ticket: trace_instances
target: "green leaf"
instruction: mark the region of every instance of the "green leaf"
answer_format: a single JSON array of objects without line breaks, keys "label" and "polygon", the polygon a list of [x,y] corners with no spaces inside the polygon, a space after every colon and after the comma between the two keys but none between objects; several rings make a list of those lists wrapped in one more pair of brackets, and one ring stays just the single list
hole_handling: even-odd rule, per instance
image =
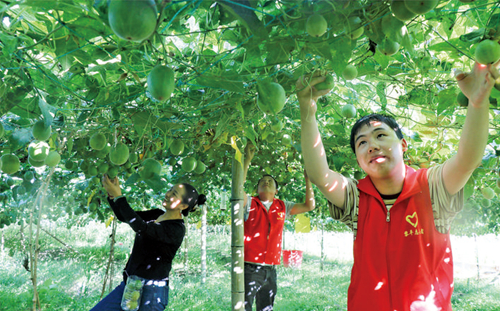
[{"label": "green leaf", "polygon": [[379,99],[383,109],[384,109],[387,104],[387,100],[385,92],[386,88],[386,86],[384,82],[379,82],[376,87],[377,94],[379,97]]},{"label": "green leaf", "polygon": [[403,35],[403,31],[402,30],[405,25],[404,23],[396,18],[391,14],[384,16],[382,20],[382,31],[385,35],[388,38],[393,41],[400,43],[402,40]]},{"label": "green leaf", "polygon": [[250,139],[253,144],[253,145],[257,146],[256,139],[258,136],[258,135],[255,131],[252,125],[251,124],[247,124],[245,128],[244,136]]},{"label": "green leaf", "polygon": [[132,185],[134,184],[141,179],[140,175],[138,173],[134,173],[126,180],[125,185]]},{"label": "green leaf", "polygon": [[13,36],[5,34],[6,33],[0,33],[0,41],[2,42],[3,46],[3,53],[6,57],[7,56],[14,54],[16,51],[19,43],[17,38]]},{"label": "green leaf", "polygon": [[39,103],[38,103],[43,116],[44,116],[44,122],[46,127],[50,126],[52,124],[53,120],[53,116],[50,112],[49,110],[51,110],[55,111],[56,109],[47,104],[42,98],[39,98]]},{"label": "green leaf", "polygon": [[141,111],[132,115],[131,118],[133,122],[135,130],[136,130],[139,136],[143,135],[147,132],[151,132],[153,128],[157,128],[164,132],[164,133],[169,130],[169,125],[165,122],[158,119],[155,115],[150,113],[146,111]]},{"label": "green leaf", "polygon": [[26,145],[31,141],[32,137],[31,129],[23,128],[14,131],[8,138],[10,147],[11,147],[12,151],[18,150]]},{"label": "green leaf", "polygon": [[454,105],[456,100],[456,95],[455,90],[450,88],[451,89],[446,89],[438,93],[438,104],[437,111],[438,115],[442,114],[445,111],[450,107]]},{"label": "green leaf", "polygon": [[159,191],[165,190],[166,184],[166,182],[165,181],[161,180],[160,176],[156,173],[154,173],[153,177],[152,177],[148,179],[144,179],[144,182],[152,189],[156,192],[161,192]]},{"label": "green leaf", "polygon": [[238,76],[229,77],[225,74],[224,77],[210,74],[206,73],[206,74],[196,78],[196,80],[199,85],[213,88],[227,90],[232,92],[241,93],[245,93],[245,88],[243,83]]},{"label": "green leaf", "polygon": [[351,40],[345,36],[344,36],[339,39],[331,43],[330,46],[334,60],[330,62],[328,66],[338,75],[336,76],[341,76],[343,71],[347,65],[352,55],[353,43],[354,45],[356,41]]},{"label": "green leaf", "polygon": [[268,54],[266,58],[266,64],[270,65],[289,62],[290,57],[290,53],[294,50],[295,46],[295,42],[292,38],[288,38],[280,41],[274,42],[270,42],[266,47]]}]

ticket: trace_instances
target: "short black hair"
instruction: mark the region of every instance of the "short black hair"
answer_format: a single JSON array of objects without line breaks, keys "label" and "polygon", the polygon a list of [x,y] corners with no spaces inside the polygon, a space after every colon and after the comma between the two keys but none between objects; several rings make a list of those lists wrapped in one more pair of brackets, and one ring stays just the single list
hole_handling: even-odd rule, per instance
[{"label": "short black hair", "polygon": [[357,120],[351,130],[350,139],[350,145],[353,152],[356,153],[355,148],[355,136],[364,125],[369,125],[373,121],[379,121],[386,124],[395,131],[396,134],[399,139],[403,139],[404,137],[400,127],[393,117],[386,115],[374,113],[373,114],[367,115]]},{"label": "short black hair", "polygon": [[187,183],[183,183],[181,184],[185,189],[185,194],[182,198],[182,203],[187,204],[188,206],[189,207],[181,211],[184,216],[188,216],[189,212],[193,212],[196,210],[196,206],[199,205],[203,205],[206,201],[206,196],[202,194],[198,194],[197,190],[191,185]]},{"label": "short black hair", "polygon": [[276,188],[277,190],[278,188],[278,183],[275,178],[272,175],[266,174],[262,176],[258,181],[256,189],[258,192],[258,185],[263,178],[269,176],[267,177],[271,177],[274,180]]}]

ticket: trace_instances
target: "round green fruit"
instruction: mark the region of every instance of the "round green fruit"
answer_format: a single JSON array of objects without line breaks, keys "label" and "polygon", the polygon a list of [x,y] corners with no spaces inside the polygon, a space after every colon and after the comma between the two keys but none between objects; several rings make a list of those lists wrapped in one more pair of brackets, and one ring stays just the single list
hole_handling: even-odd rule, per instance
[{"label": "round green fruit", "polygon": [[71,170],[76,166],[74,162],[70,160],[67,160],[65,163],[65,168],[69,170]]},{"label": "round green fruit", "polygon": [[17,195],[22,195],[26,193],[26,188],[24,186],[20,185],[20,186],[15,187],[15,191],[17,192]]},{"label": "round green fruit", "polygon": [[357,70],[357,69],[353,64],[352,66],[351,64],[346,66],[342,73],[343,78],[346,80],[352,80],[356,78],[358,73]]},{"label": "round green fruit", "polygon": [[138,302],[136,301],[131,301],[133,300],[126,302],[126,307],[127,305],[128,310],[135,310],[138,306]]},{"label": "round green fruit", "polygon": [[489,199],[483,198],[481,201],[481,205],[484,207],[488,207],[491,206],[491,201]]},{"label": "round green fruit", "polygon": [[44,161],[45,165],[46,165],[49,167],[55,167],[60,162],[61,158],[60,154],[56,151],[54,150],[49,152]]},{"label": "round green fruit", "polygon": [[1,166],[1,170],[6,174],[13,174],[17,172],[19,170],[20,166],[20,162],[17,156],[13,154],[4,154],[0,159]]},{"label": "round green fruit", "polygon": [[116,165],[122,165],[126,163],[129,157],[129,150],[127,146],[123,143],[119,142],[121,143],[117,143],[115,147],[112,147],[109,155],[111,163],[115,164]]},{"label": "round green fruit", "polygon": [[280,84],[272,82],[261,82],[257,84],[258,98],[258,106],[260,110],[267,114],[276,114],[280,112],[283,108],[285,104],[286,100],[286,94],[284,88]]},{"label": "round green fruit", "polygon": [[140,298],[140,293],[139,291],[136,291],[132,292],[131,296],[131,300],[136,301]]},{"label": "round green fruit", "polygon": [[138,156],[136,152],[132,152],[131,154],[130,152],[129,158],[129,162],[132,163],[136,163],[138,160]]},{"label": "round green fruit", "polygon": [[40,120],[35,123],[32,128],[32,134],[35,139],[40,141],[44,141],[48,139],[50,137],[51,133],[51,126],[46,126],[44,121]]},{"label": "round green fruit", "polygon": [[345,104],[347,105],[344,105],[341,111],[342,116],[346,118],[353,118],[355,117],[357,113],[356,109],[353,105],[349,104]]},{"label": "round green fruit", "polygon": [[110,179],[114,179],[118,174],[118,167],[115,166],[110,168],[109,169],[107,173],[107,174]]},{"label": "round green fruit", "polygon": [[391,10],[394,16],[401,21],[407,21],[412,19],[417,16],[417,14],[410,11],[409,11],[407,7],[406,8],[405,0],[392,0],[391,3]]},{"label": "round green fruit", "polygon": [[282,144],[286,146],[290,146],[292,142],[292,139],[290,135],[288,134],[284,134],[282,137]]},{"label": "round green fruit", "polygon": [[360,37],[364,32],[364,28],[361,21],[360,17],[356,16],[352,16],[350,17],[349,17],[347,25],[345,27],[345,33],[353,40],[354,40]]},{"label": "round green fruit", "polygon": [[34,174],[33,171],[29,171],[25,172],[23,179],[24,181],[29,182],[34,178]]},{"label": "round green fruit", "polygon": [[273,130],[275,132],[280,132],[283,128],[283,124],[281,120],[277,118],[273,120],[271,126],[271,130]]},{"label": "round green fruit", "polygon": [[109,168],[109,164],[104,162],[105,163],[101,163],[98,167],[98,170],[99,174],[106,174],[108,172]]},{"label": "round green fruit", "polygon": [[89,166],[88,171],[87,170],[88,175],[92,176],[96,176],[98,173],[98,168],[93,164]]},{"label": "round green fruit", "polygon": [[324,81],[319,83],[314,86],[316,90],[320,90],[331,89],[334,87],[334,79],[332,75],[327,75]]},{"label": "round green fruit", "polygon": [[171,143],[169,148],[171,153],[174,155],[179,155],[183,153],[184,149],[184,143],[180,140],[176,139],[178,140],[175,140]]},{"label": "round green fruit", "polygon": [[354,173],[354,179],[359,180],[363,178],[363,173],[361,171],[357,171],[355,172]]},{"label": "round green fruit", "polygon": [[166,66],[158,65],[152,69],[147,78],[147,88],[150,93],[152,97],[159,101],[164,101],[170,98],[175,86],[174,73],[172,69]]},{"label": "round green fruit", "polygon": [[136,290],[140,290],[141,289],[143,285],[141,280],[138,279],[130,283],[131,287],[132,288]]},{"label": "round green fruit", "polygon": [[189,172],[193,171],[195,169],[197,164],[197,160],[193,157],[187,157],[183,159],[182,164],[181,166],[184,171]]},{"label": "round green fruit", "polygon": [[202,161],[198,160],[196,166],[194,170],[195,173],[200,174],[204,173],[206,169],[206,166]]},{"label": "round green fruit", "polygon": [[323,35],[327,30],[328,26],[328,24],[326,20],[322,15],[318,14],[315,14],[308,17],[306,24],[306,32],[311,36],[315,37],[319,37]]},{"label": "round green fruit", "polygon": [[276,135],[274,133],[270,133],[266,138],[266,141],[270,143],[274,143],[276,140]]},{"label": "round green fruit", "polygon": [[493,189],[489,187],[486,187],[481,189],[481,192],[484,198],[490,200],[495,196],[495,193]]},{"label": "round green fruit", "polygon": [[13,186],[15,184],[15,180],[9,177],[7,177],[6,182],[9,187]]},{"label": "round green fruit", "polygon": [[89,141],[89,144],[91,148],[98,151],[102,150],[106,147],[107,143],[107,141],[106,136],[102,133],[96,133],[92,135]]},{"label": "round green fruit", "polygon": [[177,159],[175,157],[171,157],[168,162],[171,166],[173,166],[177,164]]},{"label": "round green fruit", "polygon": [[160,162],[154,159],[150,158],[148,158],[142,162],[142,167],[139,173],[140,173],[141,178],[145,179],[149,179],[153,177],[154,177],[155,174],[160,175],[162,167]]},{"label": "round green fruit", "polygon": [[399,51],[400,45],[398,42],[388,39],[384,39],[381,44],[377,45],[379,51],[383,54],[389,56],[391,56],[395,54]]},{"label": "round green fruit", "polygon": [[497,62],[500,58],[500,45],[498,42],[491,40],[484,40],[479,43],[476,47],[475,54],[475,58],[478,63],[485,65],[491,64]]},{"label": "round green fruit", "polygon": [[465,107],[469,106],[468,105],[469,100],[468,99],[462,92],[459,92],[457,96],[457,102],[460,106]]},{"label": "round green fruit", "polygon": [[109,24],[114,33],[119,37],[126,40],[139,42],[144,40],[151,36],[155,30],[157,21],[157,12],[155,0],[110,0],[108,10]]},{"label": "round green fruit", "polygon": [[44,161],[48,154],[50,149],[49,145],[46,142],[42,141],[33,141],[33,142],[29,144],[28,151],[28,153],[29,157],[35,161],[39,162],[40,161]]},{"label": "round green fruit", "polygon": [[417,14],[424,14],[434,9],[439,2],[439,0],[405,0],[405,4],[407,9],[411,12]]}]

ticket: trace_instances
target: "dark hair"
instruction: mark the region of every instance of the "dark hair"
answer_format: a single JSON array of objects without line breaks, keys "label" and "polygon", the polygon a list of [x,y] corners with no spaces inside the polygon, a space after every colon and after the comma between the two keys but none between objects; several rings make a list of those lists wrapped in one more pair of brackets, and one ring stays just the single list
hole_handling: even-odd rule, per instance
[{"label": "dark hair", "polygon": [[261,180],[265,177],[270,177],[274,180],[276,188],[277,190],[278,188],[278,183],[275,178],[272,175],[266,174],[262,176],[258,181],[256,189],[258,192],[258,186]]},{"label": "dark hair", "polygon": [[194,212],[196,209],[197,204],[198,206],[203,205],[206,201],[206,196],[203,194],[198,194],[197,190],[191,185],[186,183],[182,183],[181,185],[186,189],[185,194],[182,199],[182,203],[187,204],[188,206],[189,207],[181,211],[184,216],[188,216],[189,212]]},{"label": "dark hair", "polygon": [[395,131],[396,134],[399,139],[403,139],[404,137],[400,127],[393,117],[386,115],[378,114],[374,113],[363,117],[356,121],[354,125],[351,130],[350,141],[350,145],[353,152],[355,153],[355,136],[364,125],[370,125],[370,122],[375,121],[379,121],[386,124]]}]

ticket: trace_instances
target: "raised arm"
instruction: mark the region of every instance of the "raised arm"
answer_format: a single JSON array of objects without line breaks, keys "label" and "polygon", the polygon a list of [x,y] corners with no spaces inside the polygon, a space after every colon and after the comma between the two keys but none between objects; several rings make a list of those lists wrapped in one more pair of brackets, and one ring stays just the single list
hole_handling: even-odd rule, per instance
[{"label": "raised arm", "polygon": [[[245,183],[249,167],[252,159],[253,159],[255,152],[256,148],[252,143],[248,143],[245,148],[244,167],[243,179],[243,183]],[[245,191],[244,194],[244,202],[243,206],[246,206],[248,200],[248,196]]]},{"label": "raised arm", "polygon": [[301,139],[302,153],[304,160],[306,171],[311,182],[316,185],[329,201],[341,209],[344,203],[344,196],[345,178],[340,174],[329,169],[324,148],[317,124],[316,117],[317,106],[316,102],[319,97],[328,93],[330,89],[318,91],[313,86],[325,80],[325,77],[308,78],[303,76],[296,82],[297,96],[300,105],[301,117]]},{"label": "raised arm", "polygon": [[290,214],[293,215],[303,213],[310,211],[312,211],[315,207],[314,191],[312,187],[312,184],[309,179],[306,170],[304,170],[304,174],[306,191],[305,203],[295,203],[290,211]]},{"label": "raised arm", "polygon": [[485,66],[476,63],[471,73],[467,73],[457,72],[456,77],[459,87],[469,100],[465,121],[459,143],[457,152],[453,157],[446,161],[443,170],[443,181],[448,192],[452,195],[458,192],[465,184],[474,170],[480,165],[488,139],[489,115],[489,97],[496,77],[498,77],[497,64]]}]

